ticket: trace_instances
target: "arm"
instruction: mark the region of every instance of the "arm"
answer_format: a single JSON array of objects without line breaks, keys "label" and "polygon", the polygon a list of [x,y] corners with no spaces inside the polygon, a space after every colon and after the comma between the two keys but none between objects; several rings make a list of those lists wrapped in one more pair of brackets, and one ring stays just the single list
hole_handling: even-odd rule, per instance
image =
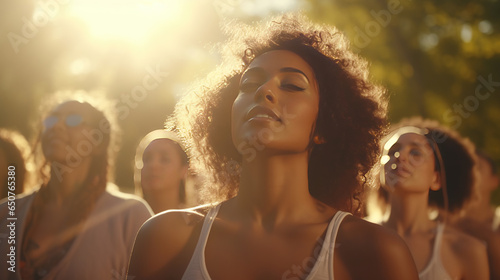
[{"label": "arm", "polygon": [[500,233],[494,232],[493,233],[489,240],[487,245],[488,259],[490,269],[491,279],[498,280],[500,279]]},{"label": "arm", "polygon": [[418,280],[418,273],[412,256],[406,244],[396,233],[377,225],[355,218],[350,218],[354,221],[345,224],[342,235],[339,232],[339,236],[343,239],[342,244],[349,243],[354,245],[350,246],[339,246],[339,248],[345,247],[342,253],[343,262],[348,272],[349,277],[344,277],[348,279],[374,279],[397,280],[403,279],[410,280]]},{"label": "arm", "polygon": [[154,217],[147,221],[141,228],[136,239],[130,261],[128,272],[128,278],[136,280],[159,279],[181,279],[182,276],[194,249],[193,242],[198,238],[191,236],[196,226],[187,224],[185,218],[186,212],[180,211],[174,212],[165,212]]},{"label": "arm", "polygon": [[[405,242],[395,233],[387,231],[385,232],[380,231],[374,234],[372,238],[374,243],[372,247],[372,265],[374,272],[381,276],[379,279],[395,280],[400,279],[411,279],[418,280],[418,272],[412,256]],[[369,278],[368,274],[365,279]]]},{"label": "arm", "polygon": [[477,280],[486,280],[490,279],[488,260],[488,255],[486,250],[486,246],[478,240],[469,236],[465,236],[467,237],[460,241],[461,245],[458,254],[461,258],[461,263],[464,270],[464,279]]},{"label": "arm", "polygon": [[458,228],[462,230],[466,233],[472,236],[485,242],[487,247],[487,253],[491,279],[500,279],[500,232],[495,232],[486,224],[478,222],[472,219],[468,219],[464,218],[466,219],[462,219],[456,224]]}]

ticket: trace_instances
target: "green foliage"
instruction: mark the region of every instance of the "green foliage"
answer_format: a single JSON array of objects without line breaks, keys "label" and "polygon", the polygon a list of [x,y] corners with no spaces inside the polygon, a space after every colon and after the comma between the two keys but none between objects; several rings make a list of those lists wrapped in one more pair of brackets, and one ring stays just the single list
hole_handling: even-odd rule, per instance
[{"label": "green foliage", "polygon": [[[496,1],[426,1],[393,0],[385,1],[362,1],[340,0],[333,1],[311,0],[309,15],[317,21],[334,24],[344,31],[360,54],[370,60],[373,78],[379,81],[387,87],[391,98],[390,111],[390,119],[395,122],[402,118],[417,115],[438,120],[444,124],[457,129],[463,136],[468,137],[500,163],[500,16],[500,3]],[[496,204],[500,203],[500,191],[495,198]]]}]

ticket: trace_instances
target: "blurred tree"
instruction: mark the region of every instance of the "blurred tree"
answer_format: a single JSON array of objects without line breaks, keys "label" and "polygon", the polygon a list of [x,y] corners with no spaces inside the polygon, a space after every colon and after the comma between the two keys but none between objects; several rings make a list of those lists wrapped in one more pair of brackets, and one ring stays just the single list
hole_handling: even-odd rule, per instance
[{"label": "blurred tree", "polygon": [[[132,163],[135,146],[147,132],[162,127],[164,120],[172,111],[175,103],[191,82],[201,78],[220,62],[220,57],[211,51],[212,45],[224,39],[219,26],[225,19],[236,19],[248,22],[280,12],[303,9],[314,21],[337,25],[350,38],[354,49],[371,62],[372,76],[388,88],[391,97],[390,116],[392,122],[406,116],[419,115],[436,119],[457,129],[500,161],[500,60],[500,6],[497,0],[467,1],[463,0],[423,1],[300,0],[278,1],[250,0],[186,0],[180,6],[172,0],[144,0],[139,3],[151,11],[162,7],[167,9],[160,21],[143,30],[140,39],[126,39],[118,36],[96,37],[86,22],[70,13],[72,5],[79,1],[46,0],[7,0],[0,2],[0,116],[0,126],[20,130],[28,139],[33,137],[32,121],[38,119],[38,109],[40,102],[53,92],[60,90],[102,90],[117,101],[123,133],[123,144],[117,163],[117,183],[126,190],[133,190]],[[159,73],[156,86],[139,95],[136,87],[141,86],[145,77],[155,71]],[[99,24],[115,24],[114,13],[109,13],[109,19]],[[127,1],[116,6],[117,14]],[[102,12],[100,3],[92,11]],[[168,11],[178,7],[177,15]],[[495,200],[500,204],[500,195]]]},{"label": "blurred tree", "polygon": [[[399,0],[375,1],[338,0],[334,1],[318,0],[310,0],[308,13],[315,21],[329,23],[335,25],[349,37],[352,45],[359,53],[370,61],[373,78],[387,87],[391,98],[390,109],[390,119],[395,122],[402,118],[417,115],[437,120],[457,130],[487,152],[500,163],[500,31],[500,3],[496,0],[470,1],[466,0],[420,1]],[[496,203],[500,205],[500,191],[494,198]]]}]

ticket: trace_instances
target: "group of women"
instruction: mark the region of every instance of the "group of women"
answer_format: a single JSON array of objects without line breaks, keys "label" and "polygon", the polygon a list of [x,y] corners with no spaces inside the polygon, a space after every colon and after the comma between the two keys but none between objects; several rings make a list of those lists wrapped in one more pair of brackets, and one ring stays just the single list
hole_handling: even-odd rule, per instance
[{"label": "group of women", "polygon": [[[455,132],[435,122],[413,118],[388,127],[386,89],[369,81],[367,62],[350,51],[347,38],[334,27],[314,24],[299,15],[284,15],[255,26],[235,25],[224,49],[225,62],[179,102],[166,130],[152,132],[140,142],[136,159],[138,189],[156,214],[152,219],[149,207],[140,199],[112,192],[109,183],[111,137],[114,126],[97,103],[77,99],[59,103],[45,119],[40,141],[49,174],[40,188],[31,194],[17,198],[17,271],[13,274],[2,264],[0,274],[15,279],[111,279],[117,275],[136,279],[390,279],[496,279],[499,258],[495,231],[475,236],[467,230],[461,214],[477,198],[478,160],[474,146]],[[385,210],[387,218],[378,225],[362,219],[371,209],[365,203],[373,185],[381,186],[377,206]],[[197,192],[200,206],[187,209],[186,179],[189,169],[196,171],[204,180]],[[0,208],[0,217],[8,217],[5,203]],[[9,251],[6,242],[0,242],[1,253]]]}]

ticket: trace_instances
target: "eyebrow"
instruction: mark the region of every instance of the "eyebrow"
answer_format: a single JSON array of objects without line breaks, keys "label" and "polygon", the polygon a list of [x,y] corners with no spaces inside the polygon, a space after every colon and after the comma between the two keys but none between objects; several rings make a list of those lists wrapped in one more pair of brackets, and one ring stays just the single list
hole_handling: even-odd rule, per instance
[{"label": "eyebrow", "polygon": [[[420,143],[413,141],[412,141],[407,144],[407,145],[412,147],[416,147],[423,148],[428,147],[432,149],[432,147],[428,146],[424,143]],[[391,150],[397,148],[401,148],[399,147],[404,146],[400,143],[396,142],[394,145],[389,148],[389,150]]]},{"label": "eyebrow", "polygon": [[284,67],[279,70],[279,72],[284,73],[285,73],[289,72],[302,74],[307,80],[309,83],[309,80],[306,74],[302,71],[298,69],[291,67]]},{"label": "eyebrow", "polygon": [[[301,74],[306,78],[308,82],[310,82],[306,74],[302,71],[298,69],[291,67],[284,67],[279,70],[280,73],[297,73]],[[260,75],[265,75],[265,72],[263,68],[261,67],[255,67],[248,69],[243,73],[242,78],[246,76],[248,74],[256,73]]]},{"label": "eyebrow", "polygon": [[421,147],[425,147],[429,146],[430,148],[430,145],[426,145],[429,143],[420,143],[413,141],[409,143],[411,145]]}]

